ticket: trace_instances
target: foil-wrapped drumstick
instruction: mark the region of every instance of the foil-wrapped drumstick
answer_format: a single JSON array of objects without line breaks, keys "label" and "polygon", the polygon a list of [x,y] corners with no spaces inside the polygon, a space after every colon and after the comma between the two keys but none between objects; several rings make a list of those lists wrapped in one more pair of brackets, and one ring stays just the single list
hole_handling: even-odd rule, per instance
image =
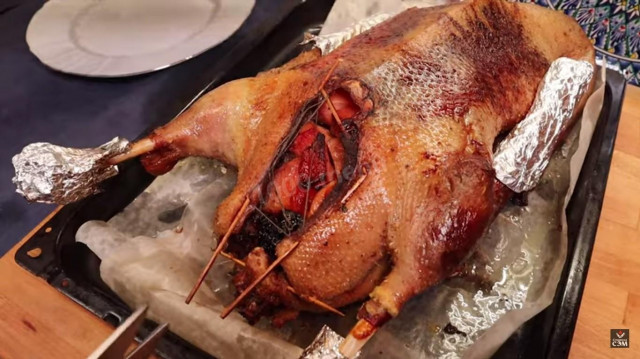
[{"label": "foil-wrapped drumstick", "polygon": [[[593,47],[578,25],[565,15],[531,5],[509,3],[498,0],[475,0],[454,5],[427,9],[412,8],[355,37],[324,57],[318,50],[307,51],[280,68],[226,84],[204,96],[186,112],[132,147],[150,173],[159,174],[168,171],[179,159],[189,156],[214,157],[238,168],[238,181],[231,195],[219,206],[214,222],[215,232],[228,238],[220,247],[245,263],[233,280],[244,299],[238,308],[252,322],[261,315],[290,318],[292,311],[318,311],[318,307],[291,292],[313,297],[335,308],[364,300],[358,323],[342,345],[342,353],[352,357],[380,326],[397,315],[408,300],[447,277],[466,256],[511,192],[497,180],[492,166],[494,143],[499,134],[509,131],[525,117],[534,102],[538,87],[553,61],[561,57],[594,63]],[[590,76],[570,113],[569,119],[582,108],[589,87]],[[281,267],[272,271],[273,262],[280,261]]]}]

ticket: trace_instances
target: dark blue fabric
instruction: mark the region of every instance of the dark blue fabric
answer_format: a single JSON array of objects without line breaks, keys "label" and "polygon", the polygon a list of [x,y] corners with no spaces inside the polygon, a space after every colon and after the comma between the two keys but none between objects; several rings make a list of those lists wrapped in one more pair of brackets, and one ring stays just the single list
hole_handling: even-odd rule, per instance
[{"label": "dark blue fabric", "polygon": [[31,230],[55,205],[30,204],[17,194],[11,180],[14,174],[11,158],[29,143],[42,141],[73,147],[94,147],[118,135],[132,140],[151,125],[168,121],[201,89],[223,71],[223,58],[231,53],[237,54],[249,49],[257,40],[256,36],[263,36],[288,13],[297,1],[258,0],[250,17],[236,34],[222,44],[187,62],[160,72],[123,79],[92,79],[58,73],[44,66],[29,50],[25,40],[26,28],[32,16],[42,6],[43,1],[0,0],[0,125],[0,252],[0,256]]}]

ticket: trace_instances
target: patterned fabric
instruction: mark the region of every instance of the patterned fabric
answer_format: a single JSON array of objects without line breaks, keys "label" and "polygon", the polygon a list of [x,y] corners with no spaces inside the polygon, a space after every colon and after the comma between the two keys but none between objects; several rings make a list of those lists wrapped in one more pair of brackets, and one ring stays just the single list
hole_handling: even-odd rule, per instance
[{"label": "patterned fabric", "polygon": [[597,57],[599,62],[606,61],[608,67],[619,71],[626,77],[629,83],[640,86],[640,0],[518,0],[522,2],[534,3],[561,11],[574,18],[582,27],[593,43],[597,50]]}]

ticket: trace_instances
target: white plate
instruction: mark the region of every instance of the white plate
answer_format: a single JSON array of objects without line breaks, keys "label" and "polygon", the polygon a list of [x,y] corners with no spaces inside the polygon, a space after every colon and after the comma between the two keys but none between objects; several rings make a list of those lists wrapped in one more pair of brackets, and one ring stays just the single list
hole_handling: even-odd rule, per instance
[{"label": "white plate", "polygon": [[189,59],[222,42],[237,30],[249,15],[255,0],[50,0],[33,17],[27,29],[26,39],[30,49],[44,64],[62,72],[95,77],[114,77],[135,75],[159,70]]}]

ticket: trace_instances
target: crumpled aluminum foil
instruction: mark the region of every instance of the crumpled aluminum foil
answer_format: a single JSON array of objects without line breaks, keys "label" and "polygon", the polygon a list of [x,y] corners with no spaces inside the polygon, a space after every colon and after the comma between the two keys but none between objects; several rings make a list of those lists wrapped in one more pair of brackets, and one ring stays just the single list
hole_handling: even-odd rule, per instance
[{"label": "crumpled aluminum foil", "polygon": [[23,148],[22,152],[13,157],[12,162],[15,169],[15,176],[12,180],[17,187],[16,191],[25,197],[29,201],[46,203],[67,204],[100,192],[99,183],[108,178],[115,176],[118,172],[117,166],[108,164],[107,160],[116,155],[126,152],[129,147],[129,142],[125,139],[117,137],[99,147],[82,149],[68,148],[42,142],[30,144]]},{"label": "crumpled aluminum foil", "polygon": [[[343,341],[345,339],[326,325],[324,325],[312,343],[304,350],[299,359],[340,359],[345,358],[339,351],[339,347]],[[354,358],[360,358],[360,353],[359,352]]]},{"label": "crumpled aluminum foil", "polygon": [[314,42],[315,46],[320,49],[323,55],[331,52],[350,39],[364,32],[390,18],[392,16],[388,14],[378,14],[373,16],[366,18],[339,32],[323,35],[319,35],[317,36],[309,34],[305,34],[305,39],[302,44],[305,44],[310,42]]},{"label": "crumpled aluminum foil", "polygon": [[494,157],[493,166],[497,178],[504,184],[512,190],[519,193],[533,189],[539,181],[554,151],[570,126],[574,117],[575,108],[588,88],[594,73],[594,68],[590,63],[566,58],[559,58],[552,63],[540,86],[536,97],[527,115],[508,135],[499,145]]}]

